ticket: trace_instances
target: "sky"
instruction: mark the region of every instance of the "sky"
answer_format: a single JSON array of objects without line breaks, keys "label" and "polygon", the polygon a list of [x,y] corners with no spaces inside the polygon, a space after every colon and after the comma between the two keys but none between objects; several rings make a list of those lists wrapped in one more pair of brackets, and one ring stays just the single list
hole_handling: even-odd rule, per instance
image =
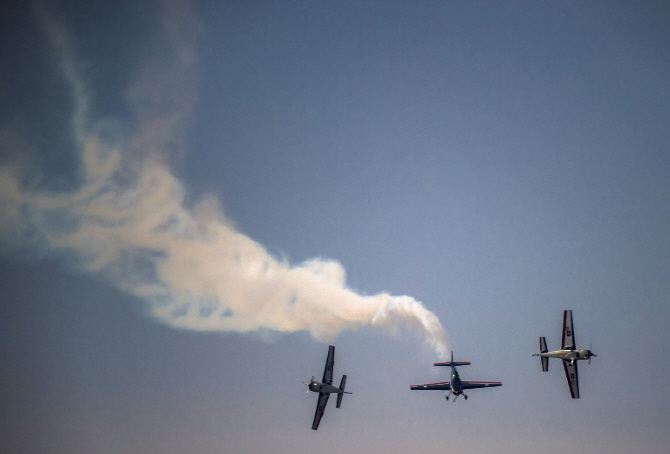
[{"label": "sky", "polygon": [[[10,1],[2,9],[0,89],[0,329],[3,372],[0,376],[0,432],[6,449],[16,453],[340,453],[461,452],[546,453],[668,452],[669,365],[662,355],[670,339],[670,155],[667,144],[670,121],[670,9],[664,2],[534,1],[162,1],[98,3],[58,0],[46,3]],[[573,309],[576,344],[599,355],[589,364],[579,363],[581,399],[571,399],[562,368],[554,359],[544,374],[536,357],[539,336],[546,336],[550,350],[559,348],[564,309]],[[468,401],[445,402],[444,392],[411,392],[408,385],[447,380],[449,371],[432,365],[453,350],[455,359],[473,363],[461,369],[461,379],[502,381],[502,388],[470,391]],[[318,431],[310,430],[317,398],[301,383],[322,375],[328,345],[336,345],[335,380],[347,373],[347,394],[339,410],[330,402]]]}]

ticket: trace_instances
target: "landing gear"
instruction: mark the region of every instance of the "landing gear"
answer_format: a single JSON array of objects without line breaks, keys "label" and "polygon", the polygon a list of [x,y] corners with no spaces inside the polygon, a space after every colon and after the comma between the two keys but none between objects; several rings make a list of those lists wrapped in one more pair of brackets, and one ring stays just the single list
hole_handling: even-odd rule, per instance
[{"label": "landing gear", "polygon": [[454,394],[453,402],[455,402],[460,395],[464,395],[463,396],[466,401],[468,398],[468,396],[462,393],[459,394],[451,392],[445,396],[445,398],[448,402],[450,399],[450,395]]}]

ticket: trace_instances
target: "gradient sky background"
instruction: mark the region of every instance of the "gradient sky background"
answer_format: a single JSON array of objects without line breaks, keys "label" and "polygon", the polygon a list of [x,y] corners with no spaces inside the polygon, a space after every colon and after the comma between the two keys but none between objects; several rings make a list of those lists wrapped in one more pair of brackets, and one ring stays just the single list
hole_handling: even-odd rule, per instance
[{"label": "gradient sky background", "polygon": [[[48,8],[14,0],[2,8],[0,87],[1,340],[0,429],[5,451],[16,453],[357,453],[538,453],[667,453],[670,446],[670,364],[664,356],[670,341],[670,149],[670,10],[666,2],[236,1],[204,2],[49,2]],[[156,317],[155,288],[141,285],[155,278],[161,254],[128,238],[163,241],[165,234],[145,227],[164,210],[173,214],[172,223],[201,240],[212,226],[235,226],[240,243],[262,246],[280,261],[262,260],[258,267],[299,270],[314,257],[341,262],[353,303],[374,301],[374,294],[411,295],[440,319],[457,360],[471,360],[461,378],[503,381],[503,388],[471,391],[469,401],[445,402],[443,392],[410,392],[409,384],[445,380],[448,371],[431,366],[438,356],[411,323],[389,328],[358,323],[329,339],[297,326],[294,332],[184,329]],[[561,365],[554,360],[545,375],[535,357],[538,336],[545,335],[551,349],[559,348],[562,310],[573,309],[577,344],[598,354],[590,366],[580,362],[581,400],[571,400]],[[300,382],[322,374],[328,342],[336,345],[335,377],[348,374],[349,395],[338,410],[332,400],[317,432],[310,430],[316,399]],[[316,293],[316,308],[306,325],[340,310],[340,300]],[[174,268],[175,280],[203,277],[199,260]],[[83,145],[101,144],[100,162],[86,161]],[[251,305],[248,316],[265,320],[275,309]],[[151,170],[158,176],[142,192],[131,189]],[[196,250],[203,262],[220,254],[214,246]],[[86,198],[87,181],[101,182],[96,198]],[[340,269],[333,265],[319,279],[336,279]],[[112,219],[101,230],[87,229],[99,218]],[[258,297],[243,289],[237,293],[243,303]],[[105,166],[118,156],[117,170],[105,175]],[[197,306],[203,318],[215,309]],[[166,241],[161,251],[179,251]],[[221,318],[237,320],[235,310]]]}]

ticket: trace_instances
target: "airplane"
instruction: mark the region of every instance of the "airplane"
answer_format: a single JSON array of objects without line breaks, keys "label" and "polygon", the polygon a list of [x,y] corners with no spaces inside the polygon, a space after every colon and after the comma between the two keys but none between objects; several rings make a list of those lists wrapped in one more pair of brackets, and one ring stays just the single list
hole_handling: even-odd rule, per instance
[{"label": "airplane", "polygon": [[312,426],[312,430],[317,430],[321,419],[324,413],[330,394],[337,393],[337,399],[336,408],[340,408],[342,400],[344,394],[353,394],[344,391],[347,377],[347,375],[343,375],[340,384],[339,388],[332,385],[335,347],[331,345],[329,348],[323,376],[322,382],[315,381],[313,376],[309,383],[302,383],[308,386],[308,391],[319,392],[316,410]]},{"label": "airplane", "polygon": [[565,310],[563,318],[562,349],[555,351],[548,351],[545,337],[539,337],[540,353],[533,354],[533,356],[540,356],[543,373],[548,371],[548,358],[558,358],[562,360],[565,372],[572,398],[580,398],[579,390],[577,360],[588,360],[590,365],[591,357],[598,357],[590,349],[582,350],[575,349],[575,341],[573,325],[572,310]]},{"label": "airplane", "polygon": [[448,402],[450,394],[454,396],[453,402],[462,394],[467,401],[468,396],[464,392],[464,390],[480,388],[497,387],[502,386],[502,382],[480,381],[462,381],[456,368],[458,366],[470,365],[471,363],[466,361],[454,362],[453,357],[453,350],[451,353],[451,361],[434,363],[434,366],[451,366],[451,381],[416,385],[411,385],[410,390],[447,390],[450,392],[445,396]]}]

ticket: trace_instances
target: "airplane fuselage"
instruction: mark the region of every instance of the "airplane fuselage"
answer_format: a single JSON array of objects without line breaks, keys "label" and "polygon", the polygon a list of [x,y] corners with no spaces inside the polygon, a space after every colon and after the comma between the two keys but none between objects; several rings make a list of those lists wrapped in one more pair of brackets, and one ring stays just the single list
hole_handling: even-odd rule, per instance
[{"label": "airplane fuselage", "polygon": [[558,350],[556,351],[551,351],[535,354],[537,356],[551,358],[558,358],[568,362],[573,363],[579,360],[589,360],[591,356],[595,356],[588,350]]},{"label": "airplane fuselage", "polygon": [[337,387],[330,384],[317,382],[312,379],[308,385],[309,390],[314,392],[321,393],[329,393],[327,394],[333,393],[340,394],[345,392]]},{"label": "airplane fuselage", "polygon": [[455,366],[450,366],[452,367],[451,376],[451,393],[457,396],[463,394],[462,383],[457,370]]}]

